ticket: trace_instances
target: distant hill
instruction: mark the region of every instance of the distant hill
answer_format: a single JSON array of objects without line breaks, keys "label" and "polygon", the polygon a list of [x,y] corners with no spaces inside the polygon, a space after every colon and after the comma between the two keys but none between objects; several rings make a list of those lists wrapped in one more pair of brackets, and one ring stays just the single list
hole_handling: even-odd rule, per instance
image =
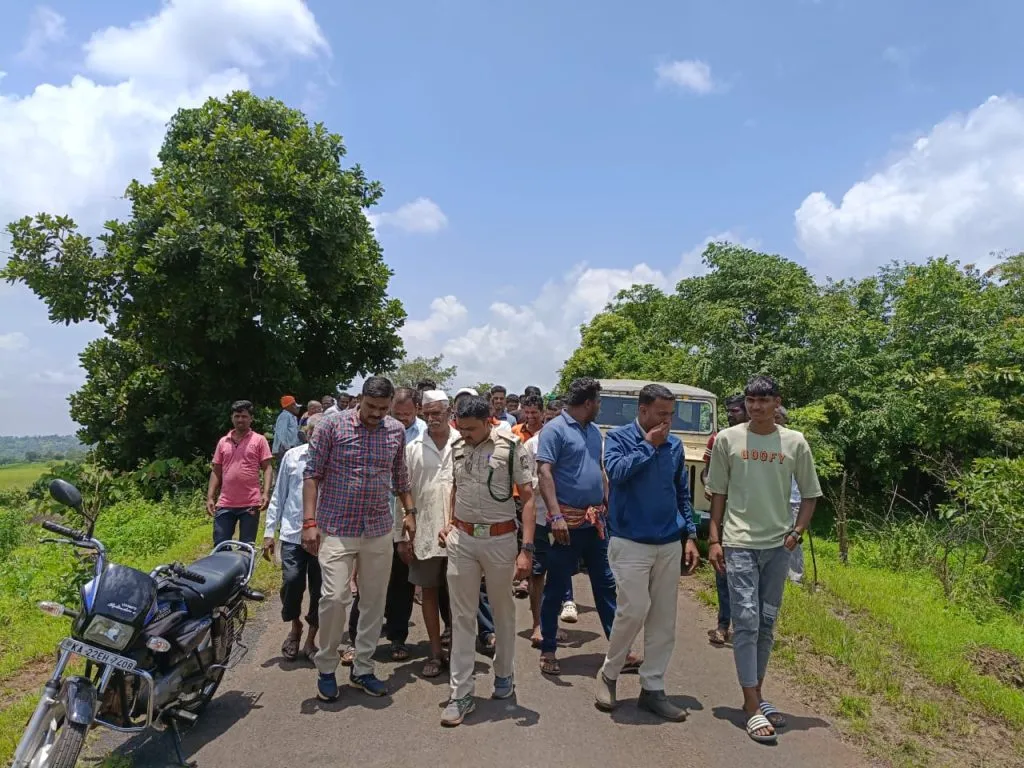
[{"label": "distant hill", "polygon": [[60,460],[84,457],[87,450],[74,435],[46,435],[44,436],[0,436],[0,465],[28,462]]}]

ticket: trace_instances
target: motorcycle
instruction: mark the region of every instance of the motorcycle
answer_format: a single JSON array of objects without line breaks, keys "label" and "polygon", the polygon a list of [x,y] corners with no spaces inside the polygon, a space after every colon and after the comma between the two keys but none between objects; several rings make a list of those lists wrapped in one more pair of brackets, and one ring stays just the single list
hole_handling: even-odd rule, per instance
[{"label": "motorcycle", "polygon": [[[94,519],[83,532],[48,520],[41,527],[62,538],[45,538],[42,542],[67,545],[83,550],[95,559],[93,577],[80,589],[81,605],[76,608],[45,600],[38,607],[49,616],[71,618],[71,634],[59,644],[57,662],[15,752],[12,768],[74,768],[90,728],[103,727],[120,733],[138,733],[150,728],[170,732],[179,762],[184,765],[180,728],[192,725],[215,694],[226,671],[236,665],[248,650],[240,638],[248,617],[247,601],[263,601],[264,595],[248,588],[257,560],[253,545],[237,541],[222,542],[208,555],[187,566],[177,563],[158,566],[149,574],[107,560],[104,545],[93,536]],[[58,478],[48,486],[54,500],[81,513],[82,495],[72,484]],[[74,658],[85,659],[83,674],[65,675]]]}]

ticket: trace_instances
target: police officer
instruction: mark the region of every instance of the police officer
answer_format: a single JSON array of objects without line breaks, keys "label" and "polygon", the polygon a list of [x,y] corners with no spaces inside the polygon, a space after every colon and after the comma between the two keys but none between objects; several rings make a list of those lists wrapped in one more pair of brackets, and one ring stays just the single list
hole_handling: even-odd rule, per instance
[{"label": "police officer", "polygon": [[[486,580],[495,621],[496,643],[494,662],[495,680],[493,698],[504,699],[514,694],[515,605],[511,587],[513,578],[522,579],[530,573],[534,548],[535,511],[529,455],[516,438],[491,424],[489,403],[479,396],[469,396],[457,402],[456,425],[461,437],[453,444],[454,501],[451,519],[439,535],[448,552],[447,578],[450,595],[453,627],[450,666],[450,699],[442,715],[442,726],[457,727],[473,709],[476,621],[481,578]],[[521,552],[517,543],[516,507],[512,493],[517,485],[522,503],[523,542]]]}]

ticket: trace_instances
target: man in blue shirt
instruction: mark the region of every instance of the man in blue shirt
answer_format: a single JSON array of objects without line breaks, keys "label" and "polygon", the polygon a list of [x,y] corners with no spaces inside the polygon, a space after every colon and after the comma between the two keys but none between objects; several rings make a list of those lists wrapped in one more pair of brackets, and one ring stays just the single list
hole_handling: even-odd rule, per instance
[{"label": "man in blue shirt", "polygon": [[640,666],[641,690],[638,706],[670,721],[685,721],[687,713],[670,702],[664,691],[664,678],[675,643],[678,580],[684,537],[686,567],[691,574],[699,562],[683,444],[669,433],[676,402],[674,395],[662,385],[648,384],[639,393],[637,421],[609,431],[606,438],[605,463],[609,484],[609,559],[617,589],[617,608],[606,659],[598,674],[595,697],[598,708],[610,712],[616,705],[616,683],[630,648],[642,627],[645,635],[644,663]]},{"label": "man in blue shirt", "polygon": [[554,541],[548,553],[548,569],[541,607],[541,672],[556,676],[561,672],[556,658],[558,618],[566,591],[577,563],[582,558],[587,567],[597,608],[606,636],[610,636],[616,608],[615,584],[608,562],[608,551],[604,531],[604,512],[607,486],[602,463],[602,436],[594,422],[600,408],[600,384],[592,378],[581,378],[572,382],[566,400],[567,406],[559,415],[548,422],[540,433],[536,458],[539,489],[547,510],[549,524]]}]

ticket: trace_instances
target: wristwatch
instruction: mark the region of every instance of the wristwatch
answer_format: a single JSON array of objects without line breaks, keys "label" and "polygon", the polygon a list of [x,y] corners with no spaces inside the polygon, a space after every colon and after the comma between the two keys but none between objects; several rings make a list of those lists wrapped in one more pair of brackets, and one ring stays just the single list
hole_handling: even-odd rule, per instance
[{"label": "wristwatch", "polygon": [[795,528],[787,532],[786,537],[791,537],[795,538],[798,544],[802,543],[802,533],[798,532]]},{"label": "wristwatch", "polygon": [[416,516],[418,511],[416,507],[415,506],[413,507],[405,510],[405,514],[411,516],[415,517]]},{"label": "wristwatch", "polygon": [[532,555],[536,553],[536,548],[534,543],[526,543],[524,542],[521,547],[521,551],[527,552]]}]

